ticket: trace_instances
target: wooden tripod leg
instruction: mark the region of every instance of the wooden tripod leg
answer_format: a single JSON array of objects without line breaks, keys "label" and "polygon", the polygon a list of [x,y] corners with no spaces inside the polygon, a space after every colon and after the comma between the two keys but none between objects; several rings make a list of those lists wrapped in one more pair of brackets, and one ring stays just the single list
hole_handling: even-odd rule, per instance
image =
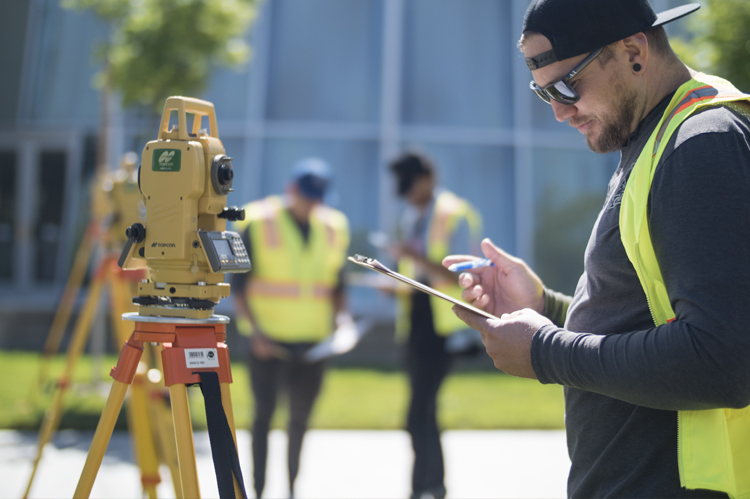
[{"label": "wooden tripod leg", "polygon": [[156,430],[155,434],[160,458],[168,467],[176,499],[183,499],[177,452],[176,447],[174,427],[170,403],[168,395],[168,390],[163,384],[163,370],[162,357],[153,350],[146,349],[143,353],[148,353],[150,358],[149,365],[159,373],[159,381],[148,381],[151,414]]},{"label": "wooden tripod leg", "polygon": [[157,499],[157,487],[161,480],[159,472],[159,461],[156,448],[155,434],[158,430],[155,426],[149,410],[149,389],[146,375],[147,369],[145,363],[141,362],[132,385],[129,403],[127,407],[129,431],[134,450],[135,460],[140,472],[143,489],[149,499]]},{"label": "wooden tripod leg", "polygon": [[88,499],[109,442],[124,399],[129,385],[115,380],[100,419],[81,475],[73,497],[75,499]]},{"label": "wooden tripod leg", "polygon": [[[161,481],[156,444],[156,433],[158,429],[155,425],[149,409],[149,395],[150,389],[146,374],[149,357],[148,352],[144,352],[143,362],[139,364],[131,389],[129,403],[126,407],[128,418],[128,428],[134,450],[135,461],[140,472],[143,489],[149,499],[157,499],[157,486]],[[135,294],[130,282],[124,279],[122,271],[114,266],[114,260],[109,260],[107,272],[110,294],[110,306],[113,332],[117,343],[126,341],[132,331],[133,327],[130,323],[121,319],[122,313],[134,311],[130,298]]]},{"label": "wooden tripod leg", "polygon": [[200,495],[191,420],[186,388],[185,384],[171,384],[169,388],[172,407],[172,412],[180,473],[183,497],[199,499]]},{"label": "wooden tripod leg", "polygon": [[76,297],[79,291],[87,270],[95,244],[97,223],[92,221],[88,225],[74,261],[64,292],[57,309],[49,332],[43,348],[43,353],[39,367],[39,387],[46,383],[51,359],[57,352],[74,306]]},{"label": "wooden tripod leg", "polygon": [[111,375],[114,379],[113,385],[101,416],[81,475],[73,499],[87,499],[91,492],[92,487],[101,464],[124,400],[128,387],[133,381],[143,350],[142,342],[137,341],[132,336],[123,347],[117,365],[112,371]]},{"label": "wooden tripod leg", "polygon": [[90,285],[86,303],[77,320],[74,333],[68,348],[66,367],[56,386],[51,405],[46,412],[39,434],[37,444],[37,453],[25,493],[23,497],[28,497],[46,444],[52,439],[58,428],[62,413],[66,393],[71,381],[74,368],[82,353],[90,334],[92,322],[97,310],[102,286],[103,275],[100,271]]},{"label": "wooden tripod leg", "polygon": [[[153,402],[152,406],[155,424],[158,429],[157,433],[160,452],[163,459],[168,467],[176,499],[181,499],[185,498],[182,489],[176,445],[174,427],[169,402],[161,398],[157,399],[152,397]],[[159,388],[153,387],[155,391]]]}]

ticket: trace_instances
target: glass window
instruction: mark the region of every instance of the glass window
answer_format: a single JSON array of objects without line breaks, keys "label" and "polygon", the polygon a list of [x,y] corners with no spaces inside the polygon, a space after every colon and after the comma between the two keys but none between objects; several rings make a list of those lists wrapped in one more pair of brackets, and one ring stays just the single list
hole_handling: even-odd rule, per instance
[{"label": "glass window", "polygon": [[225,68],[215,70],[210,79],[208,90],[200,98],[213,103],[215,108],[219,130],[223,130],[220,124],[222,120],[235,120],[244,119],[248,113],[247,105],[249,78],[248,63],[238,68],[230,69]]},{"label": "glass window", "polygon": [[494,0],[445,0],[438,2],[431,0],[407,0],[404,28],[403,89],[402,102],[404,123],[415,124],[490,127],[512,127],[512,91],[510,71],[511,63],[510,54],[515,52],[511,29],[511,2]]},{"label": "glass window", "polygon": [[98,122],[99,94],[92,86],[93,77],[100,68],[100,64],[94,62],[94,52],[96,45],[107,40],[108,32],[106,25],[90,12],[79,12],[63,9],[59,6],[59,2],[45,1],[44,6],[38,57],[34,79],[32,119],[43,121],[58,121],[66,123],[94,123]]},{"label": "glass window", "polygon": [[271,2],[271,34],[267,108],[267,118],[273,120],[295,120],[377,122],[379,114],[382,14],[382,2],[374,0],[286,0]]},{"label": "glass window", "polygon": [[515,253],[515,229],[514,154],[511,148],[494,146],[452,145],[429,143],[406,144],[406,149],[421,151],[429,155],[432,159],[438,172],[438,185],[451,191],[471,202],[483,216],[483,237],[489,237],[497,244],[511,253]]},{"label": "glass window", "polygon": [[536,271],[548,287],[571,295],[583,270],[584,251],[597,216],[603,205],[609,181],[619,161],[619,154],[598,155],[586,150],[536,149],[534,153],[533,182],[534,186],[535,226],[534,240]]},{"label": "glass window", "polygon": [[57,264],[61,230],[66,169],[66,152],[46,151],[41,153],[39,175],[37,187],[38,191],[38,206],[35,236],[36,248],[35,277],[38,281],[54,281]]},{"label": "glass window", "polygon": [[26,30],[29,4],[28,0],[7,0],[2,4],[3,14],[0,18],[0,46],[12,49],[0,51],[0,65],[3,69],[3,78],[0,78],[0,121],[6,120],[10,121],[16,118],[18,102],[20,95],[20,87],[23,67],[24,41],[26,37]]},{"label": "glass window", "polygon": [[16,153],[13,151],[0,151],[0,280],[11,280],[13,276],[13,267],[15,214],[16,198],[15,194],[16,174]]}]

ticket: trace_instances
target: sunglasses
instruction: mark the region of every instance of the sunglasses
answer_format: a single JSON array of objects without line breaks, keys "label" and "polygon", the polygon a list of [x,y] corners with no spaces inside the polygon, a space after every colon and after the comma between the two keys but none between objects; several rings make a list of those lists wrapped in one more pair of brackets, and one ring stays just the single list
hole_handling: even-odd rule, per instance
[{"label": "sunglasses", "polygon": [[552,100],[565,105],[571,105],[576,103],[580,97],[576,90],[571,86],[570,82],[600,54],[603,49],[601,48],[593,52],[583,60],[570,72],[563,78],[542,88],[534,81],[530,81],[530,88],[544,101],[548,104]]}]

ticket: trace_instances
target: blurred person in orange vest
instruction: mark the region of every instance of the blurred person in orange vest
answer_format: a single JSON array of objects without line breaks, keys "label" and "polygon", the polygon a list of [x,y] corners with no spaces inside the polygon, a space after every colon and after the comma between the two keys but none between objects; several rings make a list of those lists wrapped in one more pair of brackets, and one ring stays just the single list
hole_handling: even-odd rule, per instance
[{"label": "blurred person in orange vest", "polygon": [[294,497],[294,483],[298,473],[301,448],[309,417],[321,386],[326,366],[325,359],[312,362],[304,358],[304,353],[329,336],[334,329],[352,321],[345,304],[343,269],[350,237],[348,220],[344,214],[324,204],[323,200],[330,183],[330,168],[322,159],[308,158],[296,163],[284,197],[274,195],[245,205],[246,220],[236,227],[242,236],[251,258],[252,270],[247,274],[235,274],[232,285],[239,333],[249,337],[249,368],[256,413],[252,424],[252,447],[254,485],[257,496],[261,498],[265,483],[269,430],[279,391],[285,390],[289,396],[288,447],[289,494]]},{"label": "blurred person in orange vest", "polygon": [[[437,422],[437,398],[440,387],[456,358],[462,354],[478,352],[482,345],[479,333],[469,328],[453,314],[450,302],[410,289],[397,293],[397,312],[396,327],[397,341],[405,344],[407,370],[411,393],[407,418],[407,429],[411,437],[414,454],[412,481],[412,499],[440,499],[445,497],[444,464],[439,428]],[[394,249],[399,272],[447,294],[460,299],[461,289],[457,283],[457,275],[441,265],[443,258],[451,254],[478,254],[482,224],[480,215],[468,202],[451,192],[437,187],[435,168],[428,157],[408,151],[392,161],[390,167],[398,181],[398,193],[407,203],[399,225],[399,242]]]}]

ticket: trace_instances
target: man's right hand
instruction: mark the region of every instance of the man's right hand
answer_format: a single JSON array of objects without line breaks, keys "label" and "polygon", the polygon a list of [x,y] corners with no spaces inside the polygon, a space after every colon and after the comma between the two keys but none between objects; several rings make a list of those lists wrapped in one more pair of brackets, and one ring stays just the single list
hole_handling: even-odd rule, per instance
[{"label": "man's right hand", "polygon": [[[482,241],[481,247],[485,256],[493,262],[496,266],[473,269],[461,274],[458,279],[459,285],[463,288],[462,299],[467,302],[498,317],[526,308],[532,309],[541,314],[544,309],[544,297],[542,281],[528,266],[523,260],[510,255],[495,245],[487,238]],[[453,255],[445,258],[442,263],[446,268],[455,263],[466,261],[467,256]]]},{"label": "man's right hand", "polygon": [[263,334],[256,331],[250,337],[250,348],[253,355],[262,360],[267,360],[273,357],[275,352],[275,345],[268,337]]}]

